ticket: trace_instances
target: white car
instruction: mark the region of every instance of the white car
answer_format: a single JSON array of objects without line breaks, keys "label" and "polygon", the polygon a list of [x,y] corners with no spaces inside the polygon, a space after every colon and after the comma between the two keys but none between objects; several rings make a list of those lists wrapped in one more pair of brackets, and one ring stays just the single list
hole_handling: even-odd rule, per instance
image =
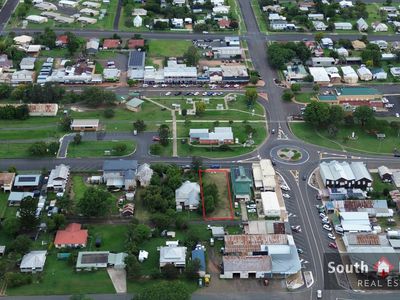
[{"label": "white car", "polygon": [[165,92],[165,96],[170,96],[171,94],[171,92],[167,92],[166,94]]},{"label": "white car", "polygon": [[251,213],[256,213],[256,209],[251,208],[253,209],[248,209],[248,212]]},{"label": "white car", "polygon": [[331,232],[332,231],[332,227],[327,224],[325,224],[322,226],[323,228],[324,229]]},{"label": "white car", "polygon": [[160,86],[158,85],[153,85],[153,88],[158,88]]},{"label": "white car", "polygon": [[321,290],[317,290],[317,299],[322,299],[322,291]]},{"label": "white car", "polygon": [[328,233],[328,238],[334,240],[336,239],[335,235],[331,233]]},{"label": "white car", "polygon": [[297,226],[291,226],[292,231],[300,233],[301,232],[301,228],[300,225],[295,225]]},{"label": "white car", "polygon": [[199,92],[195,92],[194,95],[195,96],[199,95]]},{"label": "white car", "polygon": [[327,217],[324,213],[320,213],[319,215],[321,219],[325,219]]},{"label": "white car", "polygon": [[400,116],[400,114],[398,113],[396,113],[395,115],[398,119]]},{"label": "white car", "polygon": [[285,191],[290,191],[290,188],[289,187],[285,185],[281,185],[280,188]]},{"label": "white car", "polygon": [[285,198],[289,199],[290,197],[290,195],[286,193],[284,193],[281,195]]},{"label": "white car", "polygon": [[142,87],[146,88],[147,86],[148,88],[148,84],[143,84]]}]

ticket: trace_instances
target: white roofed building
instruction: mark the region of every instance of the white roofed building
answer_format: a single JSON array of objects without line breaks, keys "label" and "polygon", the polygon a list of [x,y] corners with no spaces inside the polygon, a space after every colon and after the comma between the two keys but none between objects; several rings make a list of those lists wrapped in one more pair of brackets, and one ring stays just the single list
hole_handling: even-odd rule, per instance
[{"label": "white roofed building", "polygon": [[160,260],[159,264],[160,268],[164,267],[165,265],[170,264],[176,267],[177,268],[185,268],[186,264],[186,254],[187,248],[185,247],[178,246],[178,242],[166,242],[168,246],[164,246],[160,247]]},{"label": "white roofed building", "polygon": [[257,190],[266,191],[275,191],[276,185],[275,174],[276,176],[275,170],[272,165],[272,164],[271,160],[267,159],[261,159],[260,162],[253,163],[252,166],[254,185]]},{"label": "white roofed building", "polygon": [[313,82],[317,84],[324,85],[326,85],[330,83],[330,78],[327,72],[324,67],[309,67],[309,71],[311,75],[312,77],[313,75]]},{"label": "white roofed building", "polygon": [[176,209],[178,210],[187,209],[191,210],[195,210],[198,208],[200,200],[200,188],[199,184],[195,182],[186,181],[175,191]]},{"label": "white roofed building", "polygon": [[373,75],[371,71],[367,68],[365,66],[361,66],[357,71],[358,77],[359,75],[360,80],[365,81],[369,81],[373,79]]},{"label": "white roofed building", "polygon": [[263,210],[263,214],[267,217],[274,217],[279,218],[281,215],[281,210],[277,195],[275,192],[261,192],[261,198]]}]

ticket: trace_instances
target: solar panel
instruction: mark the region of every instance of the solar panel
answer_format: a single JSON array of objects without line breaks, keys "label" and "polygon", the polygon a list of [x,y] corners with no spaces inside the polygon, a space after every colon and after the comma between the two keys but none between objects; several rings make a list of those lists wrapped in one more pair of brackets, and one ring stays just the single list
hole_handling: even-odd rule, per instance
[{"label": "solar panel", "polygon": [[101,253],[103,254],[83,254],[81,260],[81,261],[83,264],[102,263],[107,263],[108,261],[108,253],[106,254]]},{"label": "solar panel", "polygon": [[129,57],[129,61],[128,65],[131,67],[144,67],[144,58],[145,54],[144,52],[136,51],[131,51]]},{"label": "solar panel", "polygon": [[30,176],[32,177],[19,177],[19,182],[34,182],[36,181],[36,177],[34,176]]}]

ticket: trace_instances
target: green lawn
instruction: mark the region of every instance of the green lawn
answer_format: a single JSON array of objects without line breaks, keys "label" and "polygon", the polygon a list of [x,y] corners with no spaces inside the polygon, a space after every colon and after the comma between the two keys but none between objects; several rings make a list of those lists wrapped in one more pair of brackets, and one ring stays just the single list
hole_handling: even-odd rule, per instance
[{"label": "green lawn", "polygon": [[[265,122],[249,123],[256,131],[253,137],[255,145],[251,147],[243,147],[239,145],[231,145],[231,150],[225,152],[218,150],[218,146],[210,147],[191,146],[186,143],[182,145],[180,141],[178,141],[178,156],[202,156],[212,158],[232,157],[244,154],[255,150],[256,147],[266,139],[266,135]],[[184,124],[180,124],[177,126],[178,138],[188,138],[190,128],[213,128],[213,123],[193,123],[190,128],[185,126]],[[243,123],[234,123],[230,125],[228,123],[222,123],[219,126],[232,126],[234,137],[239,139],[239,143],[242,143],[247,139],[247,135],[244,129]]]},{"label": "green lawn", "polygon": [[264,16],[266,14],[262,12],[258,2],[258,0],[252,0],[251,3],[254,14],[256,18],[259,29],[262,32],[267,32],[268,30],[266,20]]},{"label": "green lawn", "polygon": [[88,188],[85,183],[83,177],[78,175],[73,175],[72,178],[72,185],[74,196],[75,201],[77,201],[82,198],[85,192]]},{"label": "green lawn", "polygon": [[7,202],[9,194],[4,192],[0,192],[0,218],[2,218],[4,216],[8,205],[7,206]]},{"label": "green lawn", "polygon": [[148,41],[149,47],[148,55],[151,57],[177,57],[181,56],[185,53],[188,48],[192,44],[190,40],[150,40]]},{"label": "green lawn", "polygon": [[60,58],[64,58],[67,56],[68,50],[65,48],[54,48],[56,49],[48,50],[44,50],[40,52],[40,56],[45,57]]},{"label": "green lawn", "polygon": [[54,139],[58,138],[62,135],[60,131],[59,131],[57,127],[53,127],[51,128],[38,129],[30,130],[26,128],[25,128],[21,130],[0,130],[0,140],[18,140],[39,139],[50,139],[50,138]]},{"label": "green lawn", "polygon": [[[246,28],[245,23],[241,14],[241,11],[239,6],[237,0],[228,0],[228,4],[231,8],[232,13],[234,17],[238,20],[239,26],[239,33],[243,33],[247,31]],[[241,0],[238,0],[239,1]]]},{"label": "green lawn", "polygon": [[297,102],[304,103],[309,103],[313,100],[316,100],[316,98],[315,98],[317,94],[314,92],[305,92],[301,93],[295,94],[295,99]]},{"label": "green lawn", "polygon": [[377,193],[381,195],[383,200],[386,197],[383,195],[383,191],[386,189],[388,189],[390,191],[396,189],[396,188],[393,183],[388,183],[382,182],[382,181],[378,173],[371,173],[371,174],[373,181],[372,185],[374,194]]},{"label": "green lawn", "polygon": [[[315,130],[315,128],[308,124],[301,122],[295,122],[290,124],[293,133],[299,138],[309,143],[337,150],[342,150],[344,149],[351,152],[357,152],[379,154],[392,154],[395,147],[400,148],[400,138],[397,137],[397,133],[390,129],[385,132],[386,136],[385,140],[378,140],[374,134],[370,134],[365,130],[359,127],[352,127],[340,126],[339,131],[336,137],[332,137],[324,130]],[[345,141],[346,138],[351,136],[351,135],[354,130],[357,139]]]},{"label": "green lawn", "polygon": [[30,155],[27,150],[31,144],[27,143],[15,143],[0,142],[0,158],[16,158],[29,157]]},{"label": "green lawn", "polygon": [[[125,251],[125,244],[127,229],[127,225],[112,225],[106,224],[108,225],[91,225],[88,227],[89,233],[88,251],[101,251],[120,252]],[[97,237],[100,237],[102,242],[100,247],[98,248],[95,247],[95,241]]]},{"label": "green lawn", "polygon": [[67,261],[63,261],[57,260],[55,251],[51,251],[53,252],[47,256],[45,267],[43,272],[37,275],[33,275],[34,279],[32,284],[27,285],[15,288],[8,288],[6,293],[10,296],[21,295],[32,295],[77,294],[104,293],[116,293],[106,270],[100,270],[93,272],[74,272],[74,266],[69,265]]},{"label": "green lawn", "polygon": [[[135,150],[136,146],[136,141],[120,140],[117,141],[83,141],[78,145],[74,144],[73,142],[69,144],[68,149],[68,157],[74,158],[78,157],[82,158],[89,157],[104,157],[104,151],[111,151],[111,156],[123,156],[131,153]],[[113,147],[118,144],[123,144],[127,146],[127,150],[123,153],[116,155],[113,150]]]}]

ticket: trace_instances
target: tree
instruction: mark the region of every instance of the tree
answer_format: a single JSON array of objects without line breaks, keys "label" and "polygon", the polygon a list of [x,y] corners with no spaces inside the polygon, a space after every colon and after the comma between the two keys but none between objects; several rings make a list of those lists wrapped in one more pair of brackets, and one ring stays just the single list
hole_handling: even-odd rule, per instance
[{"label": "tree", "polygon": [[3,222],[2,228],[3,232],[7,234],[8,236],[13,237],[19,232],[21,225],[19,219],[15,218],[6,218]]},{"label": "tree", "polygon": [[257,84],[257,83],[259,79],[259,77],[254,75],[251,75],[249,81],[251,84]]},{"label": "tree", "polygon": [[254,88],[247,88],[245,93],[245,97],[248,107],[253,107],[256,102],[258,95],[257,90]]},{"label": "tree", "polygon": [[187,50],[184,54],[184,58],[188,66],[197,66],[198,62],[200,57],[197,49],[194,45],[190,45]]},{"label": "tree", "polygon": [[140,278],[141,274],[141,266],[135,255],[128,255],[125,259],[126,269],[127,277],[129,280],[136,279]]},{"label": "tree", "polygon": [[133,237],[134,241],[138,244],[140,244],[146,240],[151,236],[151,230],[147,225],[141,224],[139,224],[135,226],[133,232]]},{"label": "tree", "polygon": [[342,107],[343,106],[335,105],[331,105],[329,109],[329,122],[336,125],[341,123],[343,121],[344,117],[344,111]]},{"label": "tree", "polygon": [[55,48],[56,46],[56,41],[57,37],[55,33],[51,28],[47,27],[44,30],[44,32],[39,34],[35,36],[35,43],[46,46],[47,47],[51,49]]},{"label": "tree", "polygon": [[44,141],[40,141],[34,143],[29,146],[28,150],[30,154],[30,155],[35,156],[43,156],[47,154],[47,146],[45,142]]},{"label": "tree", "polygon": [[[54,226],[54,230],[57,230],[64,227],[66,223],[66,219],[64,215],[62,214],[54,214],[52,220],[53,218]],[[58,205],[58,200],[57,203]]]},{"label": "tree", "polygon": [[115,104],[116,100],[116,96],[114,92],[108,91],[98,87],[89,87],[85,89],[84,90],[82,94],[82,98],[86,104],[90,107],[97,107],[101,105],[110,105]]},{"label": "tree", "polygon": [[319,92],[320,88],[321,87],[317,84],[314,84],[313,87],[313,91],[318,92]]},{"label": "tree", "polygon": [[79,145],[81,143],[82,139],[82,135],[79,133],[75,134],[75,135],[73,139],[73,141],[75,145]]},{"label": "tree", "polygon": [[53,141],[55,142],[49,142],[51,143],[47,144],[47,150],[49,154],[53,154],[56,155],[58,151],[59,147],[59,142]]},{"label": "tree", "polygon": [[187,263],[185,270],[185,277],[189,280],[196,280],[199,276],[199,274],[198,274],[201,264],[199,259],[195,259]]},{"label": "tree", "polygon": [[182,116],[186,116],[187,114],[187,109],[185,108],[181,110],[181,114]]},{"label": "tree", "polygon": [[63,212],[67,213],[71,210],[73,209],[73,203],[66,193],[65,192],[63,196],[58,198],[57,201],[57,207]]},{"label": "tree", "polygon": [[322,38],[324,38],[324,33],[320,32],[319,32],[315,34],[315,41],[319,43],[321,42]]},{"label": "tree", "polygon": [[21,230],[26,231],[30,231],[36,228],[37,224],[38,224],[38,220],[36,216],[37,200],[37,199],[30,197],[25,197],[21,202],[19,211],[20,213],[20,218]]},{"label": "tree", "polygon": [[83,198],[80,199],[78,203],[78,207],[83,215],[87,217],[100,217],[109,214],[113,201],[110,193],[106,191],[97,188],[89,187],[85,192]]},{"label": "tree", "polygon": [[61,118],[59,125],[62,131],[66,132],[70,131],[70,127],[72,122],[72,118],[68,115],[65,115],[65,116]]},{"label": "tree", "polygon": [[114,117],[115,115],[115,111],[112,109],[105,109],[103,113],[104,117],[109,119]]},{"label": "tree", "polygon": [[159,126],[158,132],[160,140],[160,144],[164,146],[167,146],[169,143],[170,130],[168,126],[169,125],[163,124]]},{"label": "tree", "polygon": [[143,120],[138,120],[134,122],[133,125],[134,130],[138,130],[136,131],[139,132],[145,131],[145,130],[147,126]]},{"label": "tree", "polygon": [[32,276],[31,276],[28,274],[17,273],[11,272],[9,272],[5,274],[5,280],[7,284],[7,286],[11,288],[16,287],[17,287],[29,284],[32,282]]},{"label": "tree", "polygon": [[71,32],[67,32],[66,34],[68,39],[67,48],[69,55],[72,56],[78,51],[81,46],[80,40],[79,39],[75,34]]},{"label": "tree", "polygon": [[203,114],[205,111],[206,106],[204,102],[200,101],[196,101],[198,102],[195,102],[196,111],[196,115],[199,116],[203,115]]},{"label": "tree", "polygon": [[325,126],[329,123],[330,113],[329,105],[328,104],[317,101],[312,101],[311,103],[307,105],[304,111],[304,120],[314,126],[319,127],[323,127]]},{"label": "tree", "polygon": [[112,151],[113,149],[113,153],[117,155],[123,155],[127,150],[127,145],[123,143],[119,143],[115,145],[114,144]]},{"label": "tree", "polygon": [[198,173],[201,168],[202,170],[203,161],[201,157],[194,156],[192,157],[192,161],[191,165],[192,169],[196,174]]},{"label": "tree", "polygon": [[32,244],[32,240],[27,237],[29,236],[23,235],[19,235],[14,239],[10,245],[10,250],[19,254],[23,255],[29,251]]},{"label": "tree", "polygon": [[358,106],[355,110],[353,114],[354,119],[363,127],[374,119],[374,115],[373,111],[370,107],[366,106]]},{"label": "tree", "polygon": [[165,214],[160,213],[156,213],[151,216],[151,221],[158,229],[163,230],[169,228],[169,227],[172,223],[172,218],[171,218]]},{"label": "tree", "polygon": [[290,90],[285,90],[282,95],[282,100],[287,101],[287,102],[291,101],[294,96],[293,92]]},{"label": "tree", "polygon": [[301,85],[297,83],[293,83],[291,86],[291,91],[295,93],[297,93],[301,91]]},{"label": "tree", "polygon": [[164,278],[169,280],[173,280],[178,278],[179,274],[179,272],[177,268],[172,264],[167,263],[161,270],[161,272]]},{"label": "tree", "polygon": [[329,135],[332,137],[336,137],[337,133],[338,133],[338,129],[335,125],[331,124],[332,125],[329,125],[327,130]]},{"label": "tree", "polygon": [[144,287],[141,292],[136,295],[135,300],[150,300],[148,299],[155,300],[190,300],[190,293],[185,283],[178,281],[174,281],[172,282],[162,282]]},{"label": "tree", "polygon": [[204,198],[204,208],[207,215],[215,210],[215,201],[213,196],[211,195],[206,195]]},{"label": "tree", "polygon": [[6,99],[10,98],[12,90],[12,89],[11,85],[3,83],[1,83],[0,86],[0,99]]}]

